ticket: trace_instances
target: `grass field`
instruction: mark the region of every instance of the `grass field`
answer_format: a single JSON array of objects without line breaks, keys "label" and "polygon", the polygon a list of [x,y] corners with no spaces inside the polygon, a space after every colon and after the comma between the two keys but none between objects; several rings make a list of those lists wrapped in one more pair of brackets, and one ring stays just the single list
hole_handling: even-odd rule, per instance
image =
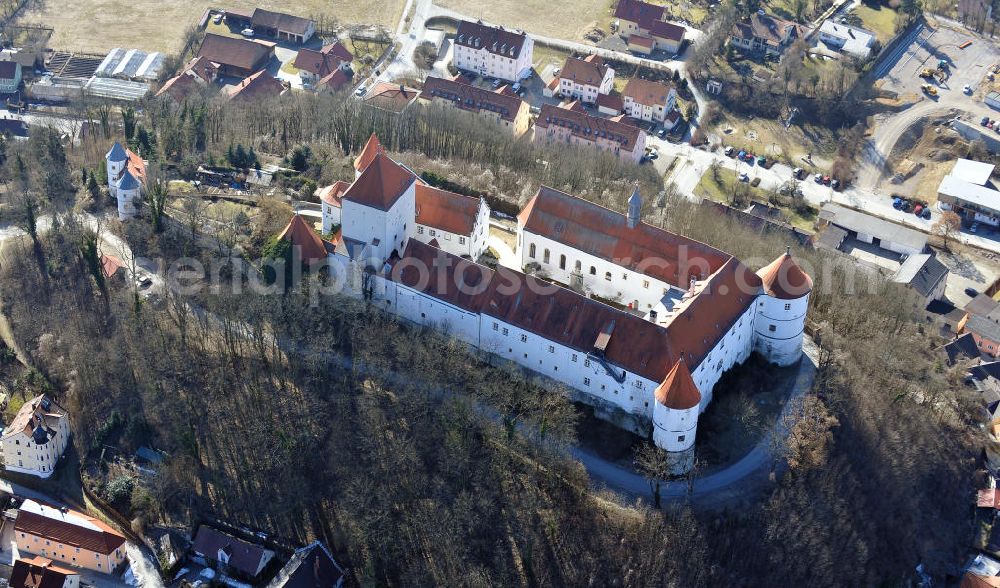
[{"label": "grass field", "polygon": [[71,2],[64,0],[40,0],[19,19],[19,24],[44,24],[55,29],[49,45],[55,49],[104,53],[115,47],[135,48],[171,52],[180,49],[185,29],[194,26],[208,7],[220,7],[246,9],[257,7],[280,11],[284,10],[300,16],[317,16],[322,14],[346,24],[359,23],[384,25],[392,29],[401,16],[404,0],[382,0],[364,3],[347,0],[300,0],[294,3],[283,2],[279,0],[228,0],[222,3],[211,0],[191,0],[184,2],[177,0],[78,0]]},{"label": "grass field", "polygon": [[[711,170],[705,172],[694,191],[695,196],[723,203],[732,205],[734,194],[739,194],[744,204],[750,200],[767,203],[772,194],[770,191],[755,187],[739,180],[735,171],[730,169],[719,169],[719,182],[716,182]],[[791,225],[810,232],[814,230],[817,211],[813,208],[798,210],[791,206],[780,206],[781,202],[775,202],[785,217]],[[752,178],[754,174],[751,167],[749,174]]]},{"label": "grass field", "polygon": [[874,8],[869,4],[861,3],[851,12],[861,20],[861,27],[875,33],[878,40],[883,44],[887,43],[895,34],[895,20],[898,13],[884,5]]},{"label": "grass field", "polygon": [[437,0],[436,4],[459,12],[471,18],[480,18],[486,21],[524,30],[541,35],[572,40],[582,40],[585,33],[596,26],[607,31],[607,24],[610,20],[610,0],[579,0],[575,2],[552,3],[541,0],[495,0],[491,2],[482,2],[478,0]]}]

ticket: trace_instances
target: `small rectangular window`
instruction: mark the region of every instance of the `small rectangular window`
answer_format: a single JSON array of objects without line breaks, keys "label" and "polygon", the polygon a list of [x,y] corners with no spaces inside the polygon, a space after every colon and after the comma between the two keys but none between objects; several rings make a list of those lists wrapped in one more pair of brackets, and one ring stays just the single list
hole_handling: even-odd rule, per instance
[{"label": "small rectangular window", "polygon": [[493,322],[492,326],[492,330],[494,331],[498,331],[499,327],[498,323],[497,322]]},{"label": "small rectangular window", "polygon": [[522,343],[523,342],[527,342],[527,335],[523,334],[522,334],[520,339]]},{"label": "small rectangular window", "polygon": [[791,308],[791,304],[785,304],[784,306],[784,310],[787,311],[789,311]]},{"label": "small rectangular window", "polygon": [[459,239],[459,243],[463,245],[466,243],[466,238],[464,237],[460,237]]},{"label": "small rectangular window", "polygon": [[683,442],[685,439],[685,435],[679,435],[678,438],[678,442]]},{"label": "small rectangular window", "polygon": [[549,345],[548,348],[548,352],[550,353],[554,353],[555,347],[551,345]]},{"label": "small rectangular window", "polygon": [[776,330],[776,325],[772,324],[770,325],[769,326],[769,332],[775,332]]},{"label": "small rectangular window", "polygon": [[590,378],[584,378],[584,383],[586,386],[590,386],[591,385],[591,381]]},{"label": "small rectangular window", "polygon": [[418,234],[424,234],[424,227],[420,226],[418,226],[417,231]]},{"label": "small rectangular window", "polygon": [[572,354],[571,360],[572,362],[576,362],[578,361],[578,357],[577,354]]},{"label": "small rectangular window", "polygon": [[505,336],[507,336],[509,332],[508,328],[504,327],[503,329],[502,327],[502,334]]},{"label": "small rectangular window", "polygon": [[429,231],[429,235],[432,237],[434,237],[436,236],[436,232],[434,229],[430,229]]},{"label": "small rectangular window", "polygon": [[586,359],[584,363],[585,367],[590,367],[590,360],[588,359]]},{"label": "small rectangular window", "polygon": [[650,282],[647,280],[643,280],[643,287],[648,289],[649,288]]}]

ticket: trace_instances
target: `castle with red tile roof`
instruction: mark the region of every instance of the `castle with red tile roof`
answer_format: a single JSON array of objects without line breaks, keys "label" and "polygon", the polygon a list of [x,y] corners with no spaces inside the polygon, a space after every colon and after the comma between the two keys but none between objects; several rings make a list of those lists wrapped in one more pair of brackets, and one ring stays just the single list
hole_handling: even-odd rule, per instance
[{"label": "castle with red tile roof", "polygon": [[[788,252],[756,273],[730,254],[642,221],[642,199],[637,186],[629,199],[626,215],[549,187],[541,187],[517,216],[516,268],[483,266],[475,261],[487,249],[489,209],[482,200],[428,186],[407,167],[392,160],[373,135],[356,162],[358,176],[350,186],[337,185],[324,192],[324,206],[340,206],[341,229],[330,262],[339,266],[349,291],[416,324],[439,328],[472,346],[518,364],[570,388],[576,399],[594,405],[596,413],[636,432],[651,436],[656,444],[672,452],[689,452],[694,444],[698,416],[712,400],[713,388],[724,372],[745,361],[754,350],[780,366],[798,361],[812,281]],[[455,249],[458,238],[477,243],[472,248]]]}]

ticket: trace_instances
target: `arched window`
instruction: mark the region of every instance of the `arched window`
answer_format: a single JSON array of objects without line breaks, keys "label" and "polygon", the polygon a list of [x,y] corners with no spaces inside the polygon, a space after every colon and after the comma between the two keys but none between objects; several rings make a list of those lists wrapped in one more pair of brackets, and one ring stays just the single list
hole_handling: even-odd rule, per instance
[{"label": "arched window", "polygon": [[536,247],[533,243],[529,245],[529,257],[534,258],[535,258],[536,254]]},{"label": "arched window", "polygon": [[543,262],[547,264],[550,263],[550,251],[546,248],[543,253]]},{"label": "arched window", "polygon": [[575,270],[578,272],[582,272],[582,264],[580,260],[577,260],[575,263]]},{"label": "arched window", "polygon": [[560,259],[559,266],[561,270],[565,270],[566,266],[566,256],[564,255],[560,255]]}]

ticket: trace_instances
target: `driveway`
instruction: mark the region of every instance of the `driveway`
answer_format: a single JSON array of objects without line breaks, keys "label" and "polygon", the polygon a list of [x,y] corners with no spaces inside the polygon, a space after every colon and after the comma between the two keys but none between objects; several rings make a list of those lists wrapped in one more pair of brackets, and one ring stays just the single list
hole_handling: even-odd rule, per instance
[{"label": "driveway", "polygon": [[[768,434],[741,459],[712,474],[695,479],[691,488],[692,499],[696,505],[709,508],[720,508],[739,502],[755,494],[762,483],[768,480],[772,467],[780,465],[772,449],[772,434]],[[575,447],[572,452],[573,456],[584,464],[592,479],[599,485],[631,497],[651,498],[651,491],[647,479],[630,470],[603,459],[590,452]],[[811,389],[818,364],[819,350],[811,338],[805,337],[803,343],[803,355],[789,401],[803,395]],[[661,487],[661,497],[674,501],[683,500],[688,494],[688,482],[672,482]],[[787,402],[772,431],[784,438],[788,432],[781,422],[791,409],[791,402]]]}]

